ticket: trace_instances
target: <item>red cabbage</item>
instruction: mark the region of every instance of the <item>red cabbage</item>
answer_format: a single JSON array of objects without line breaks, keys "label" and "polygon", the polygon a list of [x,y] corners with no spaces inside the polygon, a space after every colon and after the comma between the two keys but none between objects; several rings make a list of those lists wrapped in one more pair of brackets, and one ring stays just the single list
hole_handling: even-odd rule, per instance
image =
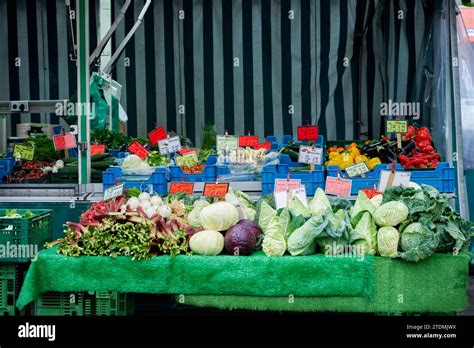
[{"label": "red cabbage", "polygon": [[250,220],[241,219],[238,223],[227,230],[225,237],[225,248],[229,253],[237,255],[251,255],[257,248],[257,241],[260,241],[261,234],[261,230],[256,223]]}]

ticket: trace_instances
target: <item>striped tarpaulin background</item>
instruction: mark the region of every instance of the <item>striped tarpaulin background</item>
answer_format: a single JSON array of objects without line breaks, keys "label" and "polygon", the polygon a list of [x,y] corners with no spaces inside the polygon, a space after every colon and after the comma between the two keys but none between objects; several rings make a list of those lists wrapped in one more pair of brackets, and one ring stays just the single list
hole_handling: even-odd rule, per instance
[{"label": "striped tarpaulin background", "polygon": [[[156,123],[186,135],[199,144],[202,138],[202,128],[206,122],[215,123],[219,132],[242,134],[249,132],[261,136],[272,134],[295,134],[297,125],[318,121],[321,133],[332,139],[353,139],[363,134],[369,137],[379,136],[381,130],[380,103],[389,100],[403,102],[420,101],[425,123],[429,122],[431,103],[432,56],[431,52],[433,1],[386,0],[157,0],[152,3],[143,23],[118,60],[113,76],[123,87],[121,101],[130,118],[126,129],[130,135],[145,135]],[[66,98],[75,93],[75,63],[68,60],[67,20],[63,0],[0,0],[0,22],[3,47],[0,51],[0,100]],[[145,1],[134,0],[113,37],[113,48],[117,47],[133,24]],[[97,42],[98,0],[91,2],[91,52]],[[48,121],[49,115],[25,115],[8,119],[12,130],[17,122]],[[112,0],[112,13],[117,16],[125,0]],[[15,57],[21,58],[21,67],[15,66]]]}]

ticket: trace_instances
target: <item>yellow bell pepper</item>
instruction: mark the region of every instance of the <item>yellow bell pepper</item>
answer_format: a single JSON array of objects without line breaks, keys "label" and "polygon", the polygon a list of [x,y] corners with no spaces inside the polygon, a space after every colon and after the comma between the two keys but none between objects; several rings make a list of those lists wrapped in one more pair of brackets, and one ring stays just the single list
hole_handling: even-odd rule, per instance
[{"label": "yellow bell pepper", "polygon": [[352,147],[348,149],[348,151],[350,154],[352,158],[354,158],[360,155],[360,152],[358,148],[356,147]]},{"label": "yellow bell pepper", "polygon": [[363,155],[359,155],[354,157],[354,161],[356,164],[359,163],[364,162],[368,162],[369,160],[367,156]]},{"label": "yellow bell pepper", "polygon": [[342,156],[342,162],[340,167],[342,168],[340,169],[345,169],[345,168],[354,164],[354,162],[352,156],[348,153],[344,153]]},{"label": "yellow bell pepper", "polygon": [[381,164],[381,160],[377,157],[370,159],[367,164],[368,164],[369,169],[373,170],[377,164]]}]

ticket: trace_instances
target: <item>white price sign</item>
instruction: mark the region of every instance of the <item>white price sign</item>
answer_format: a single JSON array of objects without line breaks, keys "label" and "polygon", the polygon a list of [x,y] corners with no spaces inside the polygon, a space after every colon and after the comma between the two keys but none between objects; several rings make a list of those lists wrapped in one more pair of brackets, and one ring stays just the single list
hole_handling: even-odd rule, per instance
[{"label": "white price sign", "polygon": [[236,150],[239,146],[238,137],[236,136],[229,135],[225,135],[223,136],[217,136],[216,139],[216,148],[218,151],[221,150]]},{"label": "white price sign", "polygon": [[158,144],[159,148],[159,152],[162,154],[168,154],[176,152],[180,150],[181,150],[181,144],[179,136],[174,136],[176,137],[172,137],[159,141]]},{"label": "white price sign", "polygon": [[276,208],[278,209],[283,208],[287,208],[289,203],[291,202],[293,198],[295,198],[299,199],[304,206],[307,207],[307,201],[306,190],[304,186],[300,186],[300,187],[292,189],[288,192],[289,191],[282,191],[274,192],[274,196]]},{"label": "white price sign", "polygon": [[298,162],[302,163],[318,165],[321,165],[322,157],[323,153],[323,149],[312,146],[301,146],[300,145]]},{"label": "white price sign", "polygon": [[381,171],[381,176],[378,189],[380,192],[384,192],[386,188],[394,186],[399,186],[408,187],[410,182],[411,172],[404,172],[396,171],[394,174],[390,171]]},{"label": "white price sign", "polygon": [[122,195],[124,190],[124,184],[119,185],[115,186],[105,190],[104,195],[104,201],[106,201]]}]

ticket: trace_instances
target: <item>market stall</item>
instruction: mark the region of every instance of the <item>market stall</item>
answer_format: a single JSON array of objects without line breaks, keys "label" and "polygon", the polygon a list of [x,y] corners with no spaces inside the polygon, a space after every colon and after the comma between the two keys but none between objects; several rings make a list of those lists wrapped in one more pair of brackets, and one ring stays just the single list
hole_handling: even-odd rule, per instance
[{"label": "market stall", "polygon": [[[400,3],[373,1],[362,3],[295,1],[297,34],[286,21],[287,3],[258,1],[240,9],[223,1],[213,13],[229,41],[233,23],[246,39],[241,48],[222,47],[225,59],[215,54],[216,65],[223,69],[209,75],[209,55],[195,48],[189,36],[164,42],[156,38],[159,63],[154,65],[150,55],[130,73],[118,65],[116,74],[128,81],[127,97],[129,120],[117,126],[118,100],[102,97],[114,83],[109,69],[90,74],[94,66],[89,60],[89,2],[83,0],[77,7],[77,100],[82,105],[92,100],[99,112],[81,108],[78,113],[46,127],[9,121],[10,134],[23,132],[20,137],[9,137],[9,147],[0,157],[0,241],[18,251],[23,244],[38,248],[20,255],[4,248],[8,263],[0,263],[2,288],[11,290],[0,293],[0,312],[6,314],[71,315],[71,305],[76,315],[126,315],[129,311],[115,311],[118,300],[134,293],[175,295],[177,304],[232,309],[333,312],[410,313],[459,313],[467,307],[467,282],[474,225],[469,219],[464,181],[461,125],[456,95],[457,76],[451,63],[456,54],[454,2]],[[151,2],[145,0],[143,11],[137,4],[138,26],[143,18],[148,29],[136,37],[142,43],[156,23],[158,33],[171,33],[175,27],[202,32],[215,39],[221,34],[199,22],[157,21],[144,16]],[[252,46],[252,28],[257,24],[259,36],[279,48],[278,54],[264,45]],[[150,14],[173,14],[176,4],[159,2]],[[239,65],[224,66],[238,52],[247,59],[242,70]],[[186,3],[187,18],[210,9]],[[282,25],[264,21],[264,14],[279,14]],[[184,62],[174,59],[174,46],[184,49]],[[135,86],[138,76],[151,80],[144,86]],[[14,110],[11,102],[8,114],[19,116],[23,110]],[[249,65],[253,50],[262,54]],[[30,269],[18,278],[20,264]],[[207,41],[197,34],[197,39],[204,47]],[[204,90],[198,85],[206,74]],[[125,47],[119,45],[115,60]],[[232,10],[240,20],[233,22]]]}]

